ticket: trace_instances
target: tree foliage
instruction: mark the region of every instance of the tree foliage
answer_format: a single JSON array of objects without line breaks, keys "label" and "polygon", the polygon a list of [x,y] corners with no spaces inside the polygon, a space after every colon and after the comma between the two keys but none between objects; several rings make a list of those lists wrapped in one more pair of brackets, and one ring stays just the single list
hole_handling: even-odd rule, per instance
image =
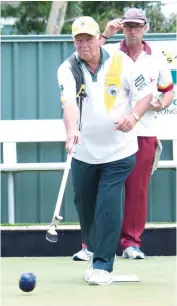
[{"label": "tree foliage", "polygon": [[65,22],[62,30],[62,34],[70,34],[71,32],[71,26],[74,19],[82,15],[83,15],[82,6],[82,2],[84,1],[68,1],[68,6],[65,18]]},{"label": "tree foliage", "polygon": [[169,19],[165,20],[164,24],[165,24],[164,28],[164,32],[169,33],[176,33],[177,27],[177,14],[173,13],[172,13]]},{"label": "tree foliage", "polygon": [[17,18],[15,25],[16,31],[17,29],[17,34],[40,34],[45,32],[45,30],[50,10],[51,5],[51,1],[21,1],[18,6],[14,7],[10,5],[2,4],[1,16],[4,17],[13,17]]},{"label": "tree foliage", "polygon": [[148,10],[147,8],[146,14],[147,18],[148,18],[149,22],[150,31],[156,32],[160,32],[162,27],[162,25],[164,22],[165,18],[163,14],[160,9],[160,3],[155,6],[151,6]]},{"label": "tree foliage", "polygon": [[[144,10],[148,19],[150,27],[149,32],[151,33],[176,32],[176,15],[172,14],[169,19],[165,18],[165,17],[161,10],[162,2],[156,1],[68,1],[68,5],[63,28],[61,33],[70,34],[71,32],[71,26],[74,19],[79,16],[91,16],[99,23],[101,31],[103,31],[108,21],[115,18],[121,18],[127,8],[134,7],[140,8]],[[16,17],[17,19],[15,26],[18,34],[30,34],[34,33],[39,34],[44,34],[45,32],[51,6],[51,1],[20,1],[18,6],[14,7],[14,6],[2,4],[1,17]]]},{"label": "tree foliage", "polygon": [[83,1],[82,4],[83,15],[89,15],[91,16],[99,23],[101,31],[103,31],[108,21],[112,19],[118,18],[122,18],[124,11],[128,8],[135,7],[143,9],[143,10],[150,5],[151,1],[95,1],[97,2],[91,1]]}]

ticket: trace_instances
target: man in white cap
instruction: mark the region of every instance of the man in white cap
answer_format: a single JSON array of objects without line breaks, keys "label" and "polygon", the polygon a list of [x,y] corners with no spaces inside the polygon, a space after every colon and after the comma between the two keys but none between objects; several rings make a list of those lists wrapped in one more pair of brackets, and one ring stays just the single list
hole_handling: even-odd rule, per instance
[{"label": "man in white cap", "polygon": [[137,138],[135,129],[137,118],[141,118],[149,107],[152,96],[145,79],[141,85],[136,86],[137,80],[144,75],[141,70],[133,74],[132,69],[133,64],[130,58],[118,49],[113,55],[100,46],[100,35],[99,26],[92,17],[80,17],[73,22],[72,29],[72,35],[76,51],[74,55],[78,65],[83,71],[85,82],[85,96],[80,109],[77,104],[76,81],[72,73],[69,58],[58,68],[58,77],[60,92],[64,113],[63,117],[66,130],[66,150],[71,153],[74,142],[76,142],[72,162],[72,173],[74,193],[74,200],[78,214],[81,227],[82,235],[89,251],[93,253],[84,279],[91,284],[106,285],[111,284],[114,260],[119,236],[119,224],[120,206],[124,182],[132,170],[135,162],[135,153],[138,149]]},{"label": "man in white cap", "polygon": [[[102,37],[102,44],[104,44],[108,38],[123,29],[123,32],[126,38],[119,44],[109,44],[105,46],[107,52],[111,48],[118,48],[126,54],[133,60],[135,69],[143,69],[144,76],[148,81],[148,86],[151,87],[153,94],[153,100],[148,112],[141,118],[137,118],[139,122],[137,126],[139,150],[136,154],[136,163],[132,172],[125,182],[125,193],[124,214],[121,233],[121,244],[123,251],[123,258],[136,259],[145,259],[145,254],[140,250],[141,242],[140,238],[144,230],[146,221],[147,213],[148,184],[151,175],[154,158],[157,145],[157,141],[155,125],[156,112],[166,108],[170,105],[174,97],[172,76],[165,57],[160,51],[158,52],[143,40],[143,36],[147,29],[147,21],[143,11],[136,8],[131,8],[126,11],[122,19],[116,19],[108,23]],[[157,91],[162,93],[161,98],[158,98]]]}]

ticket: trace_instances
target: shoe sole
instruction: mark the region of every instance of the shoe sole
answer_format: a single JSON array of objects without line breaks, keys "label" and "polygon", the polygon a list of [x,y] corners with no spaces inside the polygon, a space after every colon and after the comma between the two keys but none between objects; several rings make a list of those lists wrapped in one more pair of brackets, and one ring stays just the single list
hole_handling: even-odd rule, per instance
[{"label": "shoe sole", "polygon": [[132,259],[139,259],[137,260],[145,259],[145,257],[137,256],[135,256],[137,257]]},{"label": "shoe sole", "polygon": [[134,260],[138,259],[136,260],[145,259],[146,259],[145,255],[144,257],[142,257],[138,255],[135,257],[129,257],[128,254],[124,254],[123,256],[122,254],[122,259],[127,259]]},{"label": "shoe sole", "polygon": [[134,258],[126,257],[122,257],[123,259],[136,260],[140,260],[145,259],[147,258],[143,258],[139,256],[138,256]]},{"label": "shoe sole", "polygon": [[74,258],[73,256],[73,260],[76,261],[89,261],[89,259],[83,259],[75,256]]}]

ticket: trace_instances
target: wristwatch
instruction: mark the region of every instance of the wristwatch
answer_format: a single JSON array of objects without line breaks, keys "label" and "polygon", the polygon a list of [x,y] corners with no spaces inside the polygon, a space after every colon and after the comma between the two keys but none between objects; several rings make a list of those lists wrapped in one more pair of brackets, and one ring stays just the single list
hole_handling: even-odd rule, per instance
[{"label": "wristwatch", "polygon": [[101,34],[103,38],[107,40],[109,37],[105,36],[106,35]]},{"label": "wristwatch", "polygon": [[132,114],[136,121],[138,122],[140,118],[139,117],[134,111]]}]

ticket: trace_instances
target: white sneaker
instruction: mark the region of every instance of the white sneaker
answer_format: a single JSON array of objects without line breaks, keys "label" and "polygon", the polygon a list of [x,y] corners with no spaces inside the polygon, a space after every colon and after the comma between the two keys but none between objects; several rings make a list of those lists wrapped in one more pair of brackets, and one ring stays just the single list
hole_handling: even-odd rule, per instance
[{"label": "white sneaker", "polygon": [[88,281],[90,285],[107,285],[111,284],[113,280],[112,279],[111,273],[110,273],[107,271],[99,269],[93,269]]},{"label": "white sneaker", "polygon": [[145,259],[146,257],[144,253],[139,248],[135,246],[132,246],[127,248],[123,251],[122,258],[127,259]]},{"label": "white sneaker", "polygon": [[91,255],[89,260],[88,267],[85,273],[84,277],[86,282],[88,282],[93,271],[93,255]]},{"label": "white sneaker", "polygon": [[[85,273],[84,277],[87,282],[89,282],[90,277],[93,271],[93,255],[91,255],[89,261],[88,267]],[[116,259],[116,254],[115,256],[115,261]]]},{"label": "white sneaker", "polygon": [[78,252],[73,255],[73,260],[76,261],[89,261],[91,255],[92,257],[93,253],[87,250],[87,248],[84,248],[82,249]]}]

